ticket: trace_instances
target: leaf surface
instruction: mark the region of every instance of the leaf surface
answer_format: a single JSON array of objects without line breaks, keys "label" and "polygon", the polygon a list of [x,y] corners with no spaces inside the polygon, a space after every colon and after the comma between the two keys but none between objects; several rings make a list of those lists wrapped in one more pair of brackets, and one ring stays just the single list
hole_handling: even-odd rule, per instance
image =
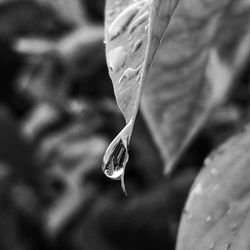
[{"label": "leaf surface", "polygon": [[[236,74],[241,62],[229,63],[229,61],[221,57],[219,49],[220,41],[217,39],[221,24],[225,21],[224,12],[230,7],[231,1],[227,0],[222,1],[188,0],[181,0],[173,15],[164,38],[161,46],[157,53],[148,78],[143,90],[141,106],[142,111],[161,154],[165,164],[165,172],[170,172],[183,151],[202,125],[206,120],[214,106],[223,101],[230,88],[232,81]],[[238,50],[237,46],[233,51]]]},{"label": "leaf surface", "polygon": [[[142,86],[147,76],[156,51],[178,1],[176,0],[156,0],[152,1],[146,0],[139,0],[135,1],[127,0],[108,0],[106,5],[105,20],[105,36],[107,64],[109,69],[110,76],[112,80],[115,94],[118,105],[126,120],[126,125],[120,133],[112,142],[105,153],[104,158],[103,170],[106,175],[113,179],[123,179],[125,168],[128,158],[128,146],[133,128],[140,101]],[[123,189],[125,190],[124,184],[122,180]]]},{"label": "leaf surface", "polygon": [[223,145],[206,160],[206,165],[195,181],[184,210],[179,230],[177,250],[193,250],[208,249],[247,250],[250,246],[249,231],[250,213],[250,198],[249,194],[250,186],[250,157],[249,153],[250,149],[250,127],[249,124],[245,131],[231,139]]}]

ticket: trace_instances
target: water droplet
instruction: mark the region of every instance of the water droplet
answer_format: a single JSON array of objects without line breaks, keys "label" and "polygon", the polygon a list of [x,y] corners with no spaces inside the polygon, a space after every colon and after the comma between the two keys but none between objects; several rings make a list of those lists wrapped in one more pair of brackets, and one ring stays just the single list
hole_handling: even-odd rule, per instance
[{"label": "water droplet", "polygon": [[149,12],[148,11],[146,12],[141,15],[136,19],[132,22],[129,28],[128,33],[131,34],[135,29],[146,21],[147,21],[149,16]]},{"label": "water droplet", "polygon": [[223,250],[229,250],[231,246],[231,243],[227,243],[224,247]]},{"label": "water droplet", "polygon": [[238,226],[237,222],[236,224],[235,222],[231,227],[232,232],[233,231],[237,230]]},{"label": "water droplet", "polygon": [[216,244],[215,243],[211,243],[209,249],[209,250],[213,250],[215,248]]},{"label": "water droplet", "polygon": [[212,220],[212,216],[210,214],[207,218],[206,216],[206,222],[211,222]]},{"label": "water droplet", "polygon": [[118,36],[123,33],[126,28],[132,20],[139,10],[143,2],[144,3],[146,2],[144,1],[139,1],[141,2],[137,2],[131,5],[122,11],[115,19],[110,26],[108,30],[109,39],[112,40]]},{"label": "water droplet", "polygon": [[121,186],[126,196],[127,194],[125,187],[124,179],[125,169],[129,157],[128,150],[128,146],[132,131],[133,122],[132,118],[130,121],[111,143],[107,149],[104,156],[102,169],[105,175],[110,178],[114,180],[121,180]]},{"label": "water droplet", "polygon": [[126,159],[127,155],[127,149],[122,140],[120,138],[120,141],[116,144],[112,150],[110,157],[107,163],[104,167],[104,173],[110,178],[115,179],[119,179],[124,171],[123,166],[124,162],[128,159]]},{"label": "water droplet", "polygon": [[218,175],[218,170],[214,168],[211,170],[211,174],[216,175]]},{"label": "water droplet", "polygon": [[125,80],[129,80],[137,76],[142,67],[142,66],[137,67],[139,68],[133,69],[130,67],[126,70],[124,72],[121,77],[119,81],[119,83],[121,83]]},{"label": "water droplet", "polygon": [[143,41],[142,40],[138,40],[135,44],[132,50],[133,54],[134,53],[142,46]]},{"label": "water droplet", "polygon": [[124,65],[126,61],[127,57],[127,53],[124,49],[124,48],[120,46],[121,47],[117,47],[108,52],[107,57],[107,62],[108,66],[112,72],[118,72]]},{"label": "water droplet", "polygon": [[197,183],[197,184],[193,190],[193,192],[192,190],[193,195],[201,195],[203,192],[203,186],[201,182]]}]

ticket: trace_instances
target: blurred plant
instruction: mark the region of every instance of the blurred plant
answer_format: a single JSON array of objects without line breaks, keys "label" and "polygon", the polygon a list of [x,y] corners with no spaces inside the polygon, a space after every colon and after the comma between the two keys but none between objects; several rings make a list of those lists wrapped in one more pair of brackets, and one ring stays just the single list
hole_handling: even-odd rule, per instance
[{"label": "blurred plant", "polygon": [[[195,135],[204,127],[205,123],[228,102],[233,94],[232,90],[238,90],[239,86],[237,79],[249,63],[250,41],[249,25],[250,19],[248,1],[233,1],[227,0],[218,2],[214,1],[193,0],[167,1],[162,0],[148,1],[114,1],[108,0],[105,13],[105,35],[107,64],[112,81],[117,102],[126,122],[126,126],[122,130],[114,139],[105,152],[103,170],[108,177],[122,181],[122,187],[125,192],[124,175],[128,157],[128,147],[139,106],[140,100],[142,113],[163,159],[166,173],[170,173]],[[177,250],[212,249],[249,249],[250,243],[247,234],[249,226],[243,223],[242,219],[248,220],[249,198],[244,196],[249,192],[248,182],[249,178],[247,172],[249,161],[247,154],[249,150],[249,131],[246,131],[236,139],[229,142],[218,151],[220,156],[210,159],[208,165],[199,176],[187,202],[182,221],[177,246]],[[227,110],[223,109],[224,116],[220,113],[221,122],[232,123],[240,123],[240,114],[236,107]],[[247,117],[242,124],[249,122]]]}]

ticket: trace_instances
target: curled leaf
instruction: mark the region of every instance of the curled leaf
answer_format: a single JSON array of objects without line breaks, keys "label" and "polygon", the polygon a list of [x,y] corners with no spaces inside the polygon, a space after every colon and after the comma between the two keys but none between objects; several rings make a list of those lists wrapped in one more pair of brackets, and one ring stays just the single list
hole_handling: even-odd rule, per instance
[{"label": "curled leaf", "polygon": [[[132,1],[128,0],[108,0],[106,5],[105,28],[106,57],[110,75],[113,83],[115,95],[118,105],[126,120],[126,126],[111,143],[106,152],[104,157],[103,170],[106,175],[113,179],[123,179],[126,163],[128,159],[128,147],[140,101],[142,86],[145,81],[157,49],[168,24],[171,16],[177,4],[178,0],[153,0],[155,1],[143,0]],[[122,185],[125,192],[123,180]]]}]

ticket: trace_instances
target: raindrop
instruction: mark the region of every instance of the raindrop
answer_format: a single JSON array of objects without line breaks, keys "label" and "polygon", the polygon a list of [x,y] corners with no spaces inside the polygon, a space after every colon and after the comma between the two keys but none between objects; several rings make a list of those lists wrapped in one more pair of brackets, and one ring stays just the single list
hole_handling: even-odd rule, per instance
[{"label": "raindrop", "polygon": [[231,227],[232,232],[233,231],[237,230],[238,226],[237,222],[236,224],[235,222]]},{"label": "raindrop", "polygon": [[111,40],[112,40],[124,32],[126,28],[138,12],[141,6],[141,4],[145,2],[146,1],[141,1],[133,4],[128,7],[119,14],[111,24],[108,30],[109,38]]},{"label": "raindrop", "polygon": [[203,192],[203,186],[201,182],[197,183],[192,192],[193,195],[201,195]]},{"label": "raindrop", "polygon": [[126,70],[124,72],[121,77],[119,81],[119,83],[121,83],[125,80],[129,80],[137,76],[142,67],[142,66],[137,67],[139,68],[133,69],[130,67]]},{"label": "raindrop", "polygon": [[213,250],[215,248],[216,244],[215,243],[211,243],[209,249],[209,250]]},{"label": "raindrop", "polygon": [[124,163],[128,160],[127,157],[128,157],[127,148],[124,144],[122,140],[120,138],[120,141],[112,148],[112,152],[110,152],[110,156],[107,162],[103,166],[103,170],[106,176],[112,179],[116,179],[114,180],[120,179],[124,171],[124,167],[123,169]]},{"label": "raindrop", "polygon": [[223,250],[229,250],[231,247],[231,243],[227,243],[224,247]]},{"label": "raindrop", "polygon": [[112,179],[115,180],[121,180],[121,185],[124,192],[126,196],[127,194],[125,187],[124,179],[125,169],[129,156],[128,151],[128,147],[129,141],[131,134],[131,128],[133,125],[133,120],[131,119],[125,127],[111,143],[104,154],[102,170],[107,177]]},{"label": "raindrop", "polygon": [[210,215],[206,218],[206,222],[211,222],[212,220],[212,216]]},{"label": "raindrop", "polygon": [[129,157],[127,148],[121,139],[120,140],[111,150],[111,152],[107,152],[110,156],[107,162],[103,164],[103,171],[106,176],[112,179],[117,180],[121,180],[121,182],[122,188],[125,194],[127,195],[125,187],[124,180],[125,166],[127,162]]},{"label": "raindrop", "polygon": [[138,40],[135,44],[132,50],[133,54],[134,53],[142,46],[143,41],[142,40]]},{"label": "raindrop", "polygon": [[112,72],[118,72],[124,65],[126,61],[127,57],[127,53],[124,49],[124,48],[120,46],[121,47],[117,47],[108,52],[107,57],[107,62],[108,66]]},{"label": "raindrop", "polygon": [[145,12],[132,22],[129,28],[129,31],[128,31],[130,34],[139,26],[148,20],[149,14],[149,12]]}]

